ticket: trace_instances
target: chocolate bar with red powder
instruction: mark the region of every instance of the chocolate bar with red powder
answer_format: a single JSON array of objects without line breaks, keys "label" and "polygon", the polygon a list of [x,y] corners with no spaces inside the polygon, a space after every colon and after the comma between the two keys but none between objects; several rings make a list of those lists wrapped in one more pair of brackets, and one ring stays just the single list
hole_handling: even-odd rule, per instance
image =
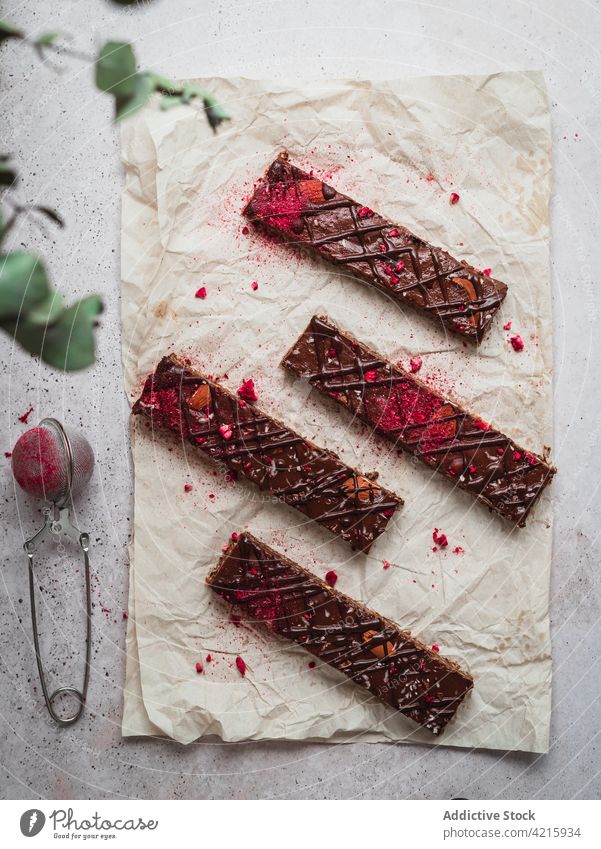
[{"label": "chocolate bar with red powder", "polygon": [[314,316],[307,328],[282,361],[282,366],[297,375],[308,379],[312,385],[347,408],[351,413],[401,449],[411,454],[458,486],[485,502],[493,511],[523,528],[533,506],[557,471],[542,458],[518,445],[513,440],[428,387],[412,374],[389,362],[347,333],[340,330],[327,318]]},{"label": "chocolate bar with red powder", "polygon": [[229,469],[254,483],[274,498],[294,507],[302,513],[350,543],[352,547],[367,553],[375,540],[383,533],[395,511],[404,502],[397,495],[379,486],[373,476],[361,474],[348,466],[335,454],[313,444],[265,413],[192,369],[174,355],[162,359],[154,373],[147,378],[141,397],[134,403],[133,412],[148,417],[154,428],[172,431],[214,460],[225,464]]},{"label": "chocolate bar with red powder", "polygon": [[456,664],[444,658],[415,639],[398,625],[374,612],[361,603],[337,591],[316,576],[247,533],[242,533],[228,547],[217,566],[207,578],[207,583],[214,591],[241,610],[245,617],[265,624],[276,634],[298,643],[319,660],[335,668],[378,698],[438,736],[454,716],[461,702],[473,687],[473,678]]},{"label": "chocolate bar with red powder", "polygon": [[390,296],[394,301],[409,305],[465,339],[475,342],[481,341],[506,295],[507,286],[466,263],[455,259],[446,252],[352,199],[308,173],[292,165],[285,153],[277,158],[258,185],[243,213],[256,225],[293,243],[304,246]]}]

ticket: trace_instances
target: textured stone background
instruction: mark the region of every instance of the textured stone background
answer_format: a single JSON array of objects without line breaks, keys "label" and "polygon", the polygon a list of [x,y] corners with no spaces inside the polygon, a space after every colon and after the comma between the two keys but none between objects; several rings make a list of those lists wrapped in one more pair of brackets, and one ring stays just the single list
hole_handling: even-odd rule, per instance
[{"label": "textured stone background", "polygon": [[[0,52],[2,121],[0,148],[13,153],[22,170],[21,199],[54,205],[66,217],[67,229],[42,236],[25,223],[14,235],[14,244],[35,247],[46,256],[55,284],[67,297],[101,291],[107,304],[98,335],[98,363],[85,374],[62,375],[34,361],[0,337],[0,373],[4,423],[0,458],[24,429],[17,416],[33,405],[32,421],[51,413],[87,431],[96,449],[97,469],[86,494],[78,500],[78,520],[93,539],[94,651],[88,711],[78,725],[64,731],[53,728],[41,703],[30,633],[23,540],[41,521],[35,506],[14,491],[8,461],[1,459],[2,555],[0,618],[0,793],[3,798],[254,798],[258,797],[493,798],[598,798],[601,790],[599,707],[600,686],[599,469],[600,369],[598,285],[601,170],[599,163],[601,63],[595,35],[601,25],[600,2],[448,0],[431,3],[396,0],[205,2],[194,0],[155,0],[127,10],[104,0],[74,0],[62,4],[8,0],[2,16],[33,32],[60,30],[73,34],[73,47],[88,54],[107,37],[133,40],[141,64],[174,77],[241,75],[253,77],[386,77],[436,73],[482,73],[508,69],[543,68],[551,97],[554,141],[553,272],[555,323],[555,460],[562,471],[557,479],[552,616],[555,679],[551,753],[541,756],[383,745],[222,744],[214,739],[185,748],[165,741],[122,741],[119,729],[123,680],[128,538],[132,500],[126,400],[122,392],[119,341],[119,198],[122,176],[109,99],[94,90],[89,63],[67,58],[42,64],[28,47],[9,44]],[[45,639],[52,644],[49,666],[63,684],[79,681],[77,618],[81,602],[80,576],[66,563],[42,563]]]}]

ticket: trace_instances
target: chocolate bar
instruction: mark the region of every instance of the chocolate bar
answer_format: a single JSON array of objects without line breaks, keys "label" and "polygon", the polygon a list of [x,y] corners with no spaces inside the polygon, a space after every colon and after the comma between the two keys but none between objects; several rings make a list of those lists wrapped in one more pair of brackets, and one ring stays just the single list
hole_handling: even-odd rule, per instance
[{"label": "chocolate bar", "polygon": [[343,463],[337,455],[317,446],[213,381],[194,371],[173,355],[162,359],[153,375],[147,378],[141,397],[134,403],[133,412],[150,418],[154,428],[169,430],[178,434],[208,456],[256,484],[276,498],[288,504],[366,553],[384,530],[395,511],[404,502],[397,495],[379,486],[373,476],[361,474]]},{"label": "chocolate bar", "polygon": [[304,246],[390,296],[394,301],[406,304],[443,324],[445,328],[472,342],[480,342],[506,295],[507,286],[466,263],[455,259],[446,252],[346,196],[324,182],[292,165],[284,153],[269,168],[244,210],[244,214],[255,224],[292,242]]},{"label": "chocolate bar", "polygon": [[422,644],[393,622],[370,610],[361,603],[337,591],[313,574],[269,547],[248,533],[242,533],[232,542],[207,580],[207,584],[218,594],[239,608],[246,617],[265,624],[274,632],[299,644],[317,658],[342,672],[353,681],[436,735],[440,734],[455,714],[461,702],[473,687],[473,679],[457,665]]},{"label": "chocolate bar", "polygon": [[493,511],[523,527],[533,506],[556,472],[543,458],[519,446],[510,438],[429,388],[412,374],[389,362],[323,317],[314,316],[306,330],[282,360],[282,366],[299,376],[307,378],[312,385],[344,406],[354,415],[390,441],[486,503]]}]

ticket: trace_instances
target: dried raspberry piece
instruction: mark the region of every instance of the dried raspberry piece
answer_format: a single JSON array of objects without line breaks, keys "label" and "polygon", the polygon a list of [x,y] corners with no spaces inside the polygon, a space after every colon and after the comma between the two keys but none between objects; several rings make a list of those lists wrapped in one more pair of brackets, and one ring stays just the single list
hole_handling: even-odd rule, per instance
[{"label": "dried raspberry piece", "polygon": [[334,348],[330,348],[327,352],[328,357],[333,358],[336,356],[336,351]]},{"label": "dried raspberry piece", "polygon": [[12,452],[8,451],[5,451],[4,454],[5,458],[7,458],[7,459],[12,457]]},{"label": "dried raspberry piece", "polygon": [[436,644],[435,643],[432,647],[432,649],[434,652],[438,652],[440,651],[440,647]]},{"label": "dried raspberry piece", "polygon": [[404,261],[398,261],[395,266],[395,270],[398,272],[402,271],[405,267],[405,265]]},{"label": "dried raspberry piece", "polygon": [[233,433],[229,425],[221,425],[218,430],[223,439],[227,441],[231,439]]},{"label": "dried raspberry piece", "polygon": [[243,235],[248,235],[249,231],[249,229],[247,226],[243,226],[242,231],[241,231]]},{"label": "dried raspberry piece", "polygon": [[184,492],[186,492],[187,493],[192,491],[193,490],[193,486],[190,484],[185,484],[184,487]]},{"label": "dried raspberry piece", "polygon": [[237,394],[243,399],[250,402],[253,402],[258,400],[253,379],[251,378],[242,381],[242,385],[237,389]]},{"label": "dried raspberry piece", "polygon": [[498,448],[497,450],[497,454],[499,455],[503,455],[504,453],[504,449],[502,448]]},{"label": "dried raspberry piece", "polygon": [[358,215],[361,219],[373,217],[374,213],[369,207],[362,207],[358,209],[357,213]]},{"label": "dried raspberry piece", "polygon": [[460,199],[460,195],[456,192],[452,192],[450,195],[450,204],[453,205],[457,203]]},{"label": "dried raspberry piece", "polygon": [[325,579],[326,583],[332,587],[334,587],[338,579],[337,573],[333,570],[329,570],[325,575]]},{"label": "dried raspberry piece", "polygon": [[241,676],[244,677],[246,670],[246,663],[240,656],[236,656],[235,663],[237,668]]},{"label": "dried raspberry piece", "polygon": [[399,231],[395,228],[388,233],[389,237],[398,237],[399,235]]},{"label": "dried raspberry piece", "polygon": [[469,468],[469,473],[471,474],[475,474],[476,472],[476,468],[474,465],[470,465]]},{"label": "dried raspberry piece", "polygon": [[195,666],[197,674],[201,674],[203,671],[203,667],[201,663],[200,662],[196,662]]},{"label": "dried raspberry piece", "polygon": [[516,451],[514,451],[513,456],[514,460],[517,461],[521,460],[522,459],[522,455],[520,452]]},{"label": "dried raspberry piece", "polygon": [[371,370],[364,373],[364,377],[367,382],[373,382],[376,380],[377,376],[377,372],[373,370]]},{"label": "dried raspberry piece", "polygon": [[383,563],[383,568],[384,570],[388,570],[391,566],[390,562],[386,560],[384,560]]},{"label": "dried raspberry piece", "polygon": [[420,356],[416,356],[410,359],[410,372],[414,373],[420,370],[422,366],[422,359]]},{"label": "dried raspberry piece", "polygon": [[233,541],[237,541],[239,537],[239,534],[235,532],[234,531],[231,535],[232,542]]},{"label": "dried raspberry piece", "polygon": [[486,268],[482,270],[482,272],[483,276],[490,277],[492,270],[491,268]]},{"label": "dried raspberry piece", "polygon": [[251,284],[251,288],[253,291],[257,291],[258,289],[258,283],[257,281],[253,281]]},{"label": "dried raspberry piece", "polygon": [[195,298],[198,298],[204,300],[207,296],[207,291],[205,287],[202,287],[197,290],[195,294]]},{"label": "dried raspberry piece", "polygon": [[209,652],[206,657],[205,659],[207,663],[211,663],[212,661],[212,656]]},{"label": "dried raspberry piece", "polygon": [[484,431],[488,431],[491,427],[486,423],[481,420],[477,420],[473,422],[474,427],[475,427],[480,430]]},{"label": "dried raspberry piece", "polygon": [[445,534],[439,533],[439,529],[435,528],[432,535],[432,538],[435,544],[443,548],[448,546],[448,540]]},{"label": "dried raspberry piece", "polygon": [[308,668],[312,669],[316,667],[316,662],[314,661],[310,661],[308,664]]},{"label": "dried raspberry piece", "polygon": [[123,612],[122,610],[122,619],[125,620],[123,621],[128,620],[128,612],[124,610]]},{"label": "dried raspberry piece", "polygon": [[30,407],[27,411],[18,417],[19,421],[22,423],[27,424],[30,416],[33,411],[33,407]]},{"label": "dried raspberry piece", "polygon": [[508,321],[503,327],[503,329],[508,331],[510,330],[512,326],[512,322],[510,321]]},{"label": "dried raspberry piece", "polygon": [[464,549],[460,546],[456,546],[453,550],[453,553],[459,555],[464,553]]},{"label": "dried raspberry piece", "polygon": [[524,348],[524,343],[520,336],[517,335],[510,338],[510,342],[515,352],[521,352]]}]

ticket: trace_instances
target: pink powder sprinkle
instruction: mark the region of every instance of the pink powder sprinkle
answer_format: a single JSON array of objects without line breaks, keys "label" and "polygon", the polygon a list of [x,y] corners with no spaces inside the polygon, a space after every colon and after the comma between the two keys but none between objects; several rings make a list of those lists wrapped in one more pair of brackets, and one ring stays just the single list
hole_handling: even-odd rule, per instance
[{"label": "pink powder sprinkle", "polygon": [[459,202],[460,198],[460,196],[457,192],[452,192],[450,195],[450,201],[451,205],[454,205]]},{"label": "pink powder sprinkle", "polygon": [[241,676],[244,677],[246,670],[246,664],[244,660],[238,655],[235,660],[236,666]]},{"label": "pink powder sprinkle", "polygon": [[325,578],[326,583],[332,587],[334,587],[337,582],[338,578],[337,573],[333,570],[331,570],[326,573]]},{"label": "pink powder sprinkle", "polygon": [[207,291],[205,287],[202,287],[197,290],[195,294],[195,298],[198,298],[204,300],[207,296]]}]

